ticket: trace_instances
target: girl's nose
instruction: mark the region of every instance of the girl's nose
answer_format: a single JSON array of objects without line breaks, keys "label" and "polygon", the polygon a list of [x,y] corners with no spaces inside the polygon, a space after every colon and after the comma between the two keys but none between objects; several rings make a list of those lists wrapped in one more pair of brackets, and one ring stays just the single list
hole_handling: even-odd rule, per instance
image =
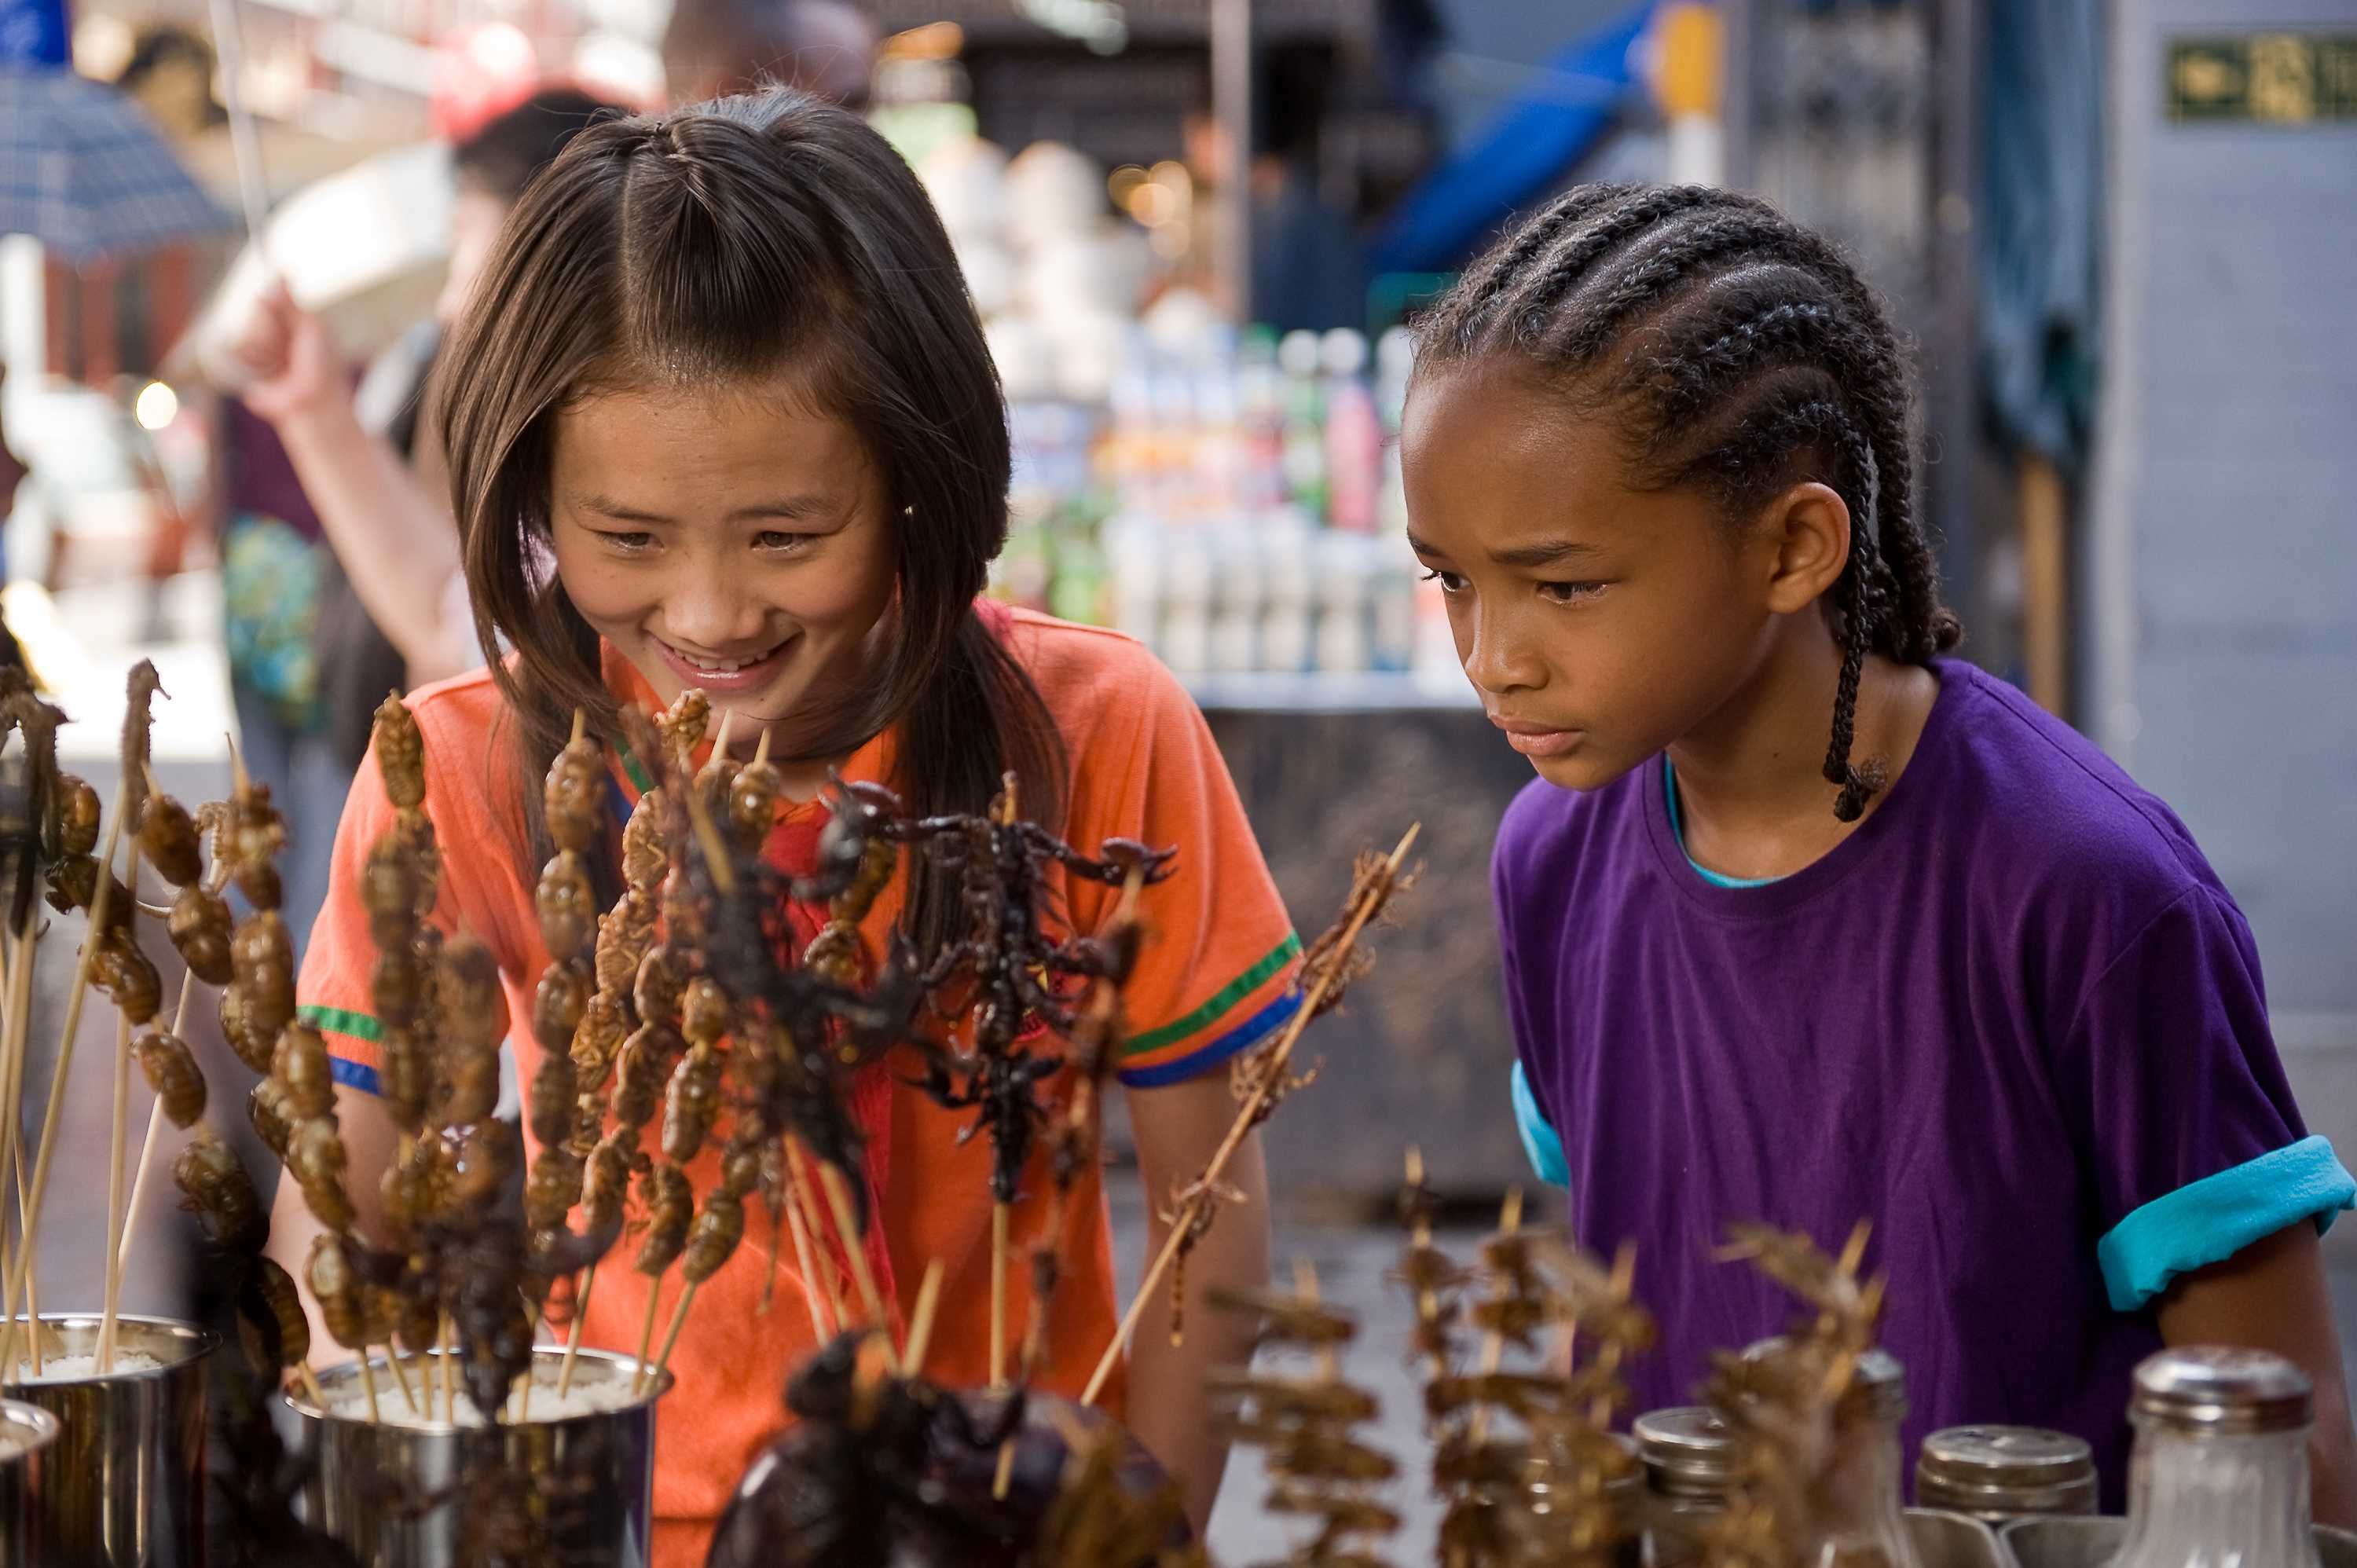
[{"label": "girl's nose", "polygon": [[744,589],[742,574],[699,566],[675,585],[665,605],[665,624],[673,635],[693,642],[707,653],[733,652],[764,637],[769,619],[768,607]]}]

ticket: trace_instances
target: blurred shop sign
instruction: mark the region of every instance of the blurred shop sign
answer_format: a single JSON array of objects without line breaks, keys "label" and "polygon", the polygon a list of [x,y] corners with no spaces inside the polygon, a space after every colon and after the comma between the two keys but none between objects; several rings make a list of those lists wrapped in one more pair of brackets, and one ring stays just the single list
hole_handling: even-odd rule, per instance
[{"label": "blurred shop sign", "polygon": [[63,0],[0,0],[0,68],[64,68],[70,60],[70,40]]},{"label": "blurred shop sign", "polygon": [[2276,32],[2172,38],[2169,50],[2166,84],[2169,116],[2176,121],[2249,121],[2287,124],[2357,119],[2357,35]]}]

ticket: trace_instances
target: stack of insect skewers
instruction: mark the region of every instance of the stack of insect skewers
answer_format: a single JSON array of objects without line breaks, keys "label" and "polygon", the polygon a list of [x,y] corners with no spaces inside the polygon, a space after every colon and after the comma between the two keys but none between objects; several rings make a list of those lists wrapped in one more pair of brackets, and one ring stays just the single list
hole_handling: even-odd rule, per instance
[{"label": "stack of insect skewers", "polygon": [[1312,1082],[1317,1068],[1297,1074],[1290,1062],[1307,1025],[1340,1005],[1349,986],[1372,961],[1358,945],[1368,926],[1383,915],[1394,897],[1413,886],[1416,874],[1405,868],[1421,824],[1412,824],[1387,857],[1363,853],[1355,865],[1352,884],[1338,919],[1306,950],[1299,984],[1301,998],[1291,1018],[1272,1040],[1239,1054],[1230,1072],[1238,1106],[1236,1116],[1202,1171],[1171,1197],[1170,1207],[1162,1215],[1168,1230],[1084,1389],[1081,1402],[1091,1405],[1100,1397],[1167,1273],[1171,1284],[1170,1337],[1175,1345],[1183,1338],[1184,1261],[1207,1235],[1222,1205],[1240,1196],[1225,1180],[1226,1168],[1247,1136],[1272,1115],[1289,1093]]},{"label": "stack of insect skewers", "polygon": [[[291,1015],[291,961],[271,939],[277,884],[267,862],[278,841],[265,790],[248,785],[236,800],[209,804],[197,817],[155,786],[148,761],[153,698],[161,691],[150,664],[134,668],[127,684],[116,811],[99,854],[101,819],[95,791],[57,766],[56,730],[63,715],[36,697],[16,671],[0,674],[0,724],[23,742],[12,780],[27,811],[24,834],[15,843],[8,1018],[5,1034],[6,1116],[0,1122],[0,1168],[16,1176],[24,1242],[6,1270],[11,1306],[20,1288],[32,1321],[33,1246],[86,983],[94,981],[116,1004],[118,1015],[104,1305],[93,1370],[103,1376],[114,1359],[122,1281],[135,1253],[135,1221],[163,1143],[163,1122],[194,1134],[173,1160],[174,1176],[220,1260],[249,1360],[269,1380],[307,1354],[307,1325],[291,1278],[262,1252],[268,1216],[242,1163],[207,1123],[208,1087],[183,1036],[195,983],[231,984],[241,1006],[251,997],[263,1014],[283,1004]],[[90,915],[32,1181],[24,1181],[22,1144],[16,1142],[35,927],[29,895],[36,877],[46,877],[52,906]],[[162,981],[135,941],[137,869],[142,857],[178,892],[167,914],[170,938],[188,967],[169,1028],[157,1027]],[[155,1095],[146,1133],[131,1170],[124,1170],[129,1065],[135,1059]],[[270,919],[258,922],[241,950],[219,890],[234,875]],[[110,864],[126,825],[135,825],[127,877],[117,878]],[[0,1328],[0,1366],[14,1366],[14,1313]],[[40,1334],[28,1334],[34,1375],[40,1375]],[[207,868],[199,834],[210,830],[214,864]]]},{"label": "stack of insect skewers", "polygon": [[[1427,1427],[1436,1444],[1432,1466],[1435,1492],[1447,1500],[1438,1537],[1443,1568],[1605,1568],[1634,1525],[1620,1501],[1637,1475],[1634,1458],[1611,1431],[1612,1418],[1629,1397],[1619,1372],[1628,1357],[1652,1344],[1652,1321],[1631,1298],[1634,1255],[1625,1247],[1609,1269],[1578,1252],[1558,1236],[1522,1225],[1520,1192],[1509,1193],[1499,1230],[1480,1244],[1480,1270],[1462,1273],[1433,1243],[1429,1221],[1435,1204],[1413,1150],[1401,1208],[1411,1234],[1397,1276],[1415,1296],[1415,1350],[1425,1365]],[[1559,1366],[1510,1370],[1502,1359],[1510,1347],[1528,1360],[1539,1357],[1541,1334],[1559,1327],[1571,1337]],[[1453,1324],[1459,1311],[1482,1337],[1475,1369],[1458,1370]]]},{"label": "stack of insect skewers", "polygon": [[1807,1311],[1785,1337],[1745,1353],[1717,1352],[1703,1393],[1733,1434],[1735,1487],[1727,1509],[1702,1528],[1700,1560],[1715,1568],[1785,1568],[1799,1562],[1824,1520],[1846,1512],[1846,1502],[1826,1494],[1841,1466],[1842,1410],[1857,1381],[1861,1362],[1874,1348],[1883,1295],[1883,1279],[1858,1277],[1869,1229],[1861,1221],[1837,1258],[1824,1253],[1807,1235],[1757,1224],[1733,1224],[1722,1259],[1748,1261],[1799,1298]]},{"label": "stack of insect skewers", "polygon": [[1351,1314],[1319,1298],[1316,1273],[1304,1262],[1297,1264],[1295,1294],[1218,1293],[1212,1305],[1256,1321],[1255,1348],[1312,1357],[1308,1374],[1242,1367],[1215,1369],[1206,1380],[1222,1431],[1231,1438],[1259,1448],[1274,1483],[1263,1505],[1271,1512],[1316,1520],[1316,1532],[1281,1561],[1290,1568],[1369,1568],[1383,1562],[1377,1545],[1398,1530],[1401,1517],[1380,1498],[1399,1469],[1393,1457],[1364,1442],[1365,1428],[1380,1412],[1375,1396],[1342,1377],[1341,1354],[1358,1332]]}]

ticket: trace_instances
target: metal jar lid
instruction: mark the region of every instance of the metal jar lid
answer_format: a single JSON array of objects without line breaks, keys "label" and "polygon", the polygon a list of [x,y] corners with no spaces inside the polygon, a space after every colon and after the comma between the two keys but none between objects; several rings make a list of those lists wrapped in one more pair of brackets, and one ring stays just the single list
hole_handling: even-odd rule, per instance
[{"label": "metal jar lid", "polygon": [[2190,1347],[2167,1349],[2145,1359],[2135,1371],[2131,1414],[2182,1432],[2207,1434],[2250,1434],[2298,1430],[2311,1423],[2313,1402],[2311,1380],[2292,1362],[2266,1351],[2218,1347]]},{"label": "metal jar lid", "polygon": [[1723,1498],[1732,1486],[1734,1458],[1733,1435],[1718,1414],[1707,1406],[1662,1409],[1638,1416],[1631,1427],[1648,1480],[1654,1491],[1667,1497]]},{"label": "metal jar lid", "polygon": [[[1842,1402],[1841,1412],[1844,1417],[1864,1414],[1894,1426],[1904,1419],[1907,1408],[1903,1364],[1889,1352],[1878,1347],[1866,1350],[1858,1359],[1850,1386]],[[1790,1342],[1786,1337],[1777,1336],[1756,1342],[1745,1349],[1741,1358],[1748,1362],[1781,1352]]]},{"label": "metal jar lid", "polygon": [[2096,1504],[2096,1477],[2089,1444],[2071,1434],[2033,1427],[1979,1425],[1948,1428],[1925,1438],[1917,1469],[1917,1501],[1921,1507],[1944,1509],[1986,1519],[2032,1515],[2093,1513]]}]

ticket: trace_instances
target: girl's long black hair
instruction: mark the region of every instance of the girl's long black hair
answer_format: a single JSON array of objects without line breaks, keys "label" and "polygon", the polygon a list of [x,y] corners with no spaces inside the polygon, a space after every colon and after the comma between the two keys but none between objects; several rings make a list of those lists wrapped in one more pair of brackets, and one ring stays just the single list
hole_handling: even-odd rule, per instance
[{"label": "girl's long black hair", "polygon": [[[664,116],[613,119],[581,131],[521,199],[443,359],[438,406],[480,640],[516,721],[511,752],[520,858],[529,880],[549,852],[540,782],[579,706],[602,734],[619,734],[594,632],[545,567],[553,421],[570,400],[609,386],[710,386],[791,374],[812,403],[856,430],[882,477],[894,532],[897,592],[882,665],[795,718],[801,758],[840,757],[891,725],[900,726],[897,787],[918,812],[982,812],[1011,769],[1028,816],[1060,819],[1067,784],[1062,746],[1039,691],[973,607],[1007,532],[1008,435],[1001,388],[948,239],[916,177],[899,154],[860,119],[817,100],[783,90],[723,100]],[[910,889],[908,921],[921,950],[933,951],[963,926],[954,884],[930,876]],[[609,875],[611,854],[591,857]]]}]

